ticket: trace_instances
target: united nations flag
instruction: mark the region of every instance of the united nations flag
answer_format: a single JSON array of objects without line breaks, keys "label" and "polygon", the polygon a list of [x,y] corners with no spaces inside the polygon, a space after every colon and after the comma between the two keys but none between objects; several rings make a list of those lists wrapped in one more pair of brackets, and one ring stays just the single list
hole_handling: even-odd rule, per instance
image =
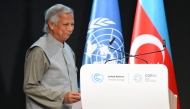
[{"label": "united nations flag", "polygon": [[[107,64],[125,64],[125,54],[123,53],[121,53],[124,52],[124,45],[122,32],[121,27],[120,19],[120,15],[118,3],[118,0],[94,0],[93,3],[91,14],[90,22],[88,28],[86,40],[86,43],[83,58],[83,65],[86,64],[106,64],[104,63],[108,60],[112,60],[113,61],[108,61]],[[109,42],[114,38],[115,38],[114,42],[110,45],[109,46]],[[115,49],[110,49],[110,47],[113,48]],[[123,51],[121,52],[118,51]],[[123,59],[118,59],[121,58]]]}]

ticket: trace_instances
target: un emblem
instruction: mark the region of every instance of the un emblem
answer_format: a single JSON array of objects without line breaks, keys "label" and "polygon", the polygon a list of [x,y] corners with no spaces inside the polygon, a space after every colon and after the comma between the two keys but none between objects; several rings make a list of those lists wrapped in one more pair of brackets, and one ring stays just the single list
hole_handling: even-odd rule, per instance
[{"label": "un emblem", "polygon": [[102,82],[104,78],[103,74],[97,73],[91,75],[93,76],[91,77],[93,81],[93,82],[98,83]]},{"label": "un emblem", "polygon": [[[110,47],[114,48],[120,51],[124,51],[124,48],[123,37],[120,31],[113,26],[111,25],[116,25],[116,23],[112,21],[107,18],[97,18],[90,22],[89,27],[88,33],[87,40],[85,47],[84,57],[83,64],[103,64],[108,60],[125,57],[125,54],[109,48],[109,43],[115,36],[115,40]],[[107,64],[123,64],[125,63],[125,59],[117,59],[119,60],[115,60],[107,62]]]}]

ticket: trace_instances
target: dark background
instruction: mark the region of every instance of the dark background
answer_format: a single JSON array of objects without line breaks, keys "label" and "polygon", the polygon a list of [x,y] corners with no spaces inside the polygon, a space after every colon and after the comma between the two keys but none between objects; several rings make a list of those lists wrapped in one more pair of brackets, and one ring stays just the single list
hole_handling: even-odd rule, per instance
[{"label": "dark background", "polygon": [[[42,30],[44,23],[44,11],[51,6],[55,4],[60,3],[67,5],[74,9],[75,17],[75,29],[69,40],[67,42],[73,49],[77,57],[77,67],[80,68],[82,63],[83,52],[86,39],[86,35],[91,12],[92,0],[1,0],[0,3],[0,65],[0,106],[1,109],[10,109],[14,108],[19,109],[25,109],[25,96],[22,89],[23,81],[24,60],[26,51],[31,44],[44,34]],[[190,0],[165,0],[164,2],[168,26],[168,29],[170,38],[170,42],[177,83],[178,89],[181,105],[181,109],[190,109],[190,84],[190,58],[189,60],[190,52],[190,39],[189,37],[190,33],[189,29],[190,23]],[[119,0],[121,19],[126,52],[129,52],[131,38],[135,14],[137,0]]]}]

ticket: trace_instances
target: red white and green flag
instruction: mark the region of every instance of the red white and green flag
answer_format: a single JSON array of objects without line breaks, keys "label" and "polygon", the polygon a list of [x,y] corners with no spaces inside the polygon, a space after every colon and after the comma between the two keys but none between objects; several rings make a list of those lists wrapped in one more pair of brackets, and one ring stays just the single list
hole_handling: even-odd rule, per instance
[{"label": "red white and green flag", "polygon": [[[150,64],[163,64],[167,66],[168,70],[168,84],[169,88],[176,96],[177,94],[177,101],[178,101],[177,105],[177,109],[180,109],[179,97],[178,95],[177,86],[176,82],[174,69],[172,60],[172,56],[168,32],[166,18],[165,13],[163,0],[138,0],[136,9],[136,13],[135,18],[133,30],[131,42],[130,54],[133,55],[142,54],[146,52],[156,51],[163,50],[163,40],[165,40],[166,44],[166,48],[164,51],[151,54],[143,55],[137,57],[144,59]],[[129,64],[146,64],[146,62],[137,58],[131,57],[129,59]]]}]

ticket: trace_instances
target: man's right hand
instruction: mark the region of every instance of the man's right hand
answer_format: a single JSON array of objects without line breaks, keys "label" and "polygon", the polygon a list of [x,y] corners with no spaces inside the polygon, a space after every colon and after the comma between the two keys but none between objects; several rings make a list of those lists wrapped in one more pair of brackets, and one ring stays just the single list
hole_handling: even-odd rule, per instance
[{"label": "man's right hand", "polygon": [[77,102],[81,100],[81,97],[79,93],[73,92],[70,92],[66,93],[66,94],[64,98],[63,103],[65,103],[69,104]]}]

